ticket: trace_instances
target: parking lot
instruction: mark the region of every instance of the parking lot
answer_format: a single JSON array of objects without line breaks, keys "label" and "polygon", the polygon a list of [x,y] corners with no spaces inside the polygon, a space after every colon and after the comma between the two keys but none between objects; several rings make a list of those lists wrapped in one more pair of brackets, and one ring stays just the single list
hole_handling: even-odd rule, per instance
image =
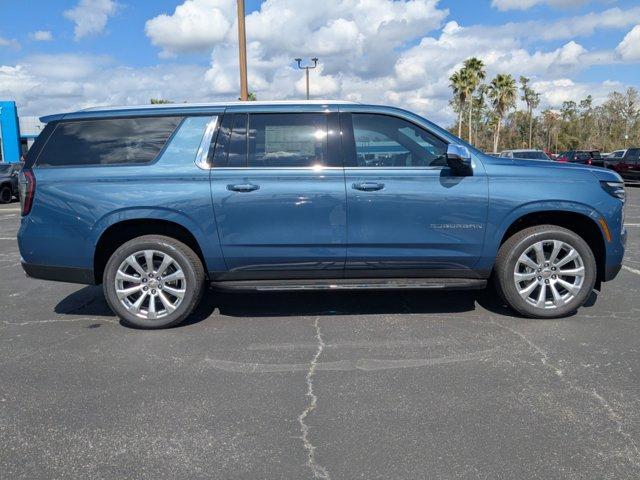
[{"label": "parking lot", "polygon": [[562,478],[619,479],[640,477],[640,188],[631,187],[626,216],[629,238],[624,270],[576,315],[567,319],[542,321],[519,318],[503,307],[492,292],[389,292],[258,294],[209,293],[194,319],[184,326],[162,331],[141,331],[122,326],[107,308],[100,288],[31,280],[23,275],[15,236],[21,219],[18,203],[0,206],[0,474],[7,479],[66,478],[208,478],[356,478],[377,479],[414,478]]}]

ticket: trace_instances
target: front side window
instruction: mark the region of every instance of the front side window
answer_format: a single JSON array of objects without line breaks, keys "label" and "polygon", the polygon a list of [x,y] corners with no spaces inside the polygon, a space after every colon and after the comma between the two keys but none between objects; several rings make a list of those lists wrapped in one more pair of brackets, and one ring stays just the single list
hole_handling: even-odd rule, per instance
[{"label": "front side window", "polygon": [[408,168],[446,166],[446,157],[447,143],[427,131],[405,120],[392,116],[376,114],[365,114],[353,113],[352,117],[357,163],[357,167],[395,167]]},{"label": "front side window", "polygon": [[183,117],[146,117],[138,118],[103,119],[61,122],[57,126],[37,159],[37,166],[70,166],[112,164],[144,164],[154,160],[181,121]]}]

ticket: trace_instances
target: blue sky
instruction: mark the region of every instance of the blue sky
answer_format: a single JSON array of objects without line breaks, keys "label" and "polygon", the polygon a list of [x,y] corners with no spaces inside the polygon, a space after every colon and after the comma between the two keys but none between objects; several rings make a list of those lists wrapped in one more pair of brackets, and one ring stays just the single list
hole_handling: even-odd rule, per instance
[{"label": "blue sky", "polygon": [[[353,0],[268,0],[247,0],[250,86],[261,99],[298,98],[302,92],[301,76],[290,59],[317,54],[322,62],[312,81],[315,96],[397,104],[417,110],[445,124],[453,117],[448,105],[448,76],[468,55],[479,55],[488,65],[489,75],[502,71],[529,76],[543,94],[543,103],[552,107],[573,96],[576,100],[588,93],[602,101],[610,90],[640,85],[640,5],[637,1],[541,0],[446,1],[414,0],[393,3],[389,0],[373,0],[366,12]],[[235,51],[234,0],[52,0],[0,1],[0,98],[15,99],[24,112],[37,115],[95,104],[145,102],[152,96],[191,101],[233,99],[237,88],[237,63]]]}]

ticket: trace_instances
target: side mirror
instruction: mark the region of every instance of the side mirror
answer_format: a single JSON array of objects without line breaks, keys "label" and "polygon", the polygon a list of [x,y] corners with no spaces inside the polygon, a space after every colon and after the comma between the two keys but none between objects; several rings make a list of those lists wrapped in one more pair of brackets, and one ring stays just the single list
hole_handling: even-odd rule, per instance
[{"label": "side mirror", "polygon": [[471,155],[467,147],[455,144],[449,144],[447,147],[447,164],[454,172],[460,175],[472,175],[472,170]]}]

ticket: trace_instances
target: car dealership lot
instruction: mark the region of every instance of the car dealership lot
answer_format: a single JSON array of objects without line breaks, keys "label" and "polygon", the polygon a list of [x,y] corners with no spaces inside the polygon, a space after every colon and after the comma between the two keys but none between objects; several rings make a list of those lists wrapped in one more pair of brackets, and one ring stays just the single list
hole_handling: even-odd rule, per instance
[{"label": "car dealership lot", "polygon": [[139,331],[122,326],[110,312],[99,288],[46,282],[23,277],[15,238],[20,218],[18,203],[0,206],[0,471],[5,478],[337,478],[632,478],[640,476],[640,188],[630,188],[626,217],[629,233],[625,270],[576,316],[559,320],[530,320],[512,316],[490,292],[356,292],[235,294],[210,292],[193,321],[166,331]]}]

